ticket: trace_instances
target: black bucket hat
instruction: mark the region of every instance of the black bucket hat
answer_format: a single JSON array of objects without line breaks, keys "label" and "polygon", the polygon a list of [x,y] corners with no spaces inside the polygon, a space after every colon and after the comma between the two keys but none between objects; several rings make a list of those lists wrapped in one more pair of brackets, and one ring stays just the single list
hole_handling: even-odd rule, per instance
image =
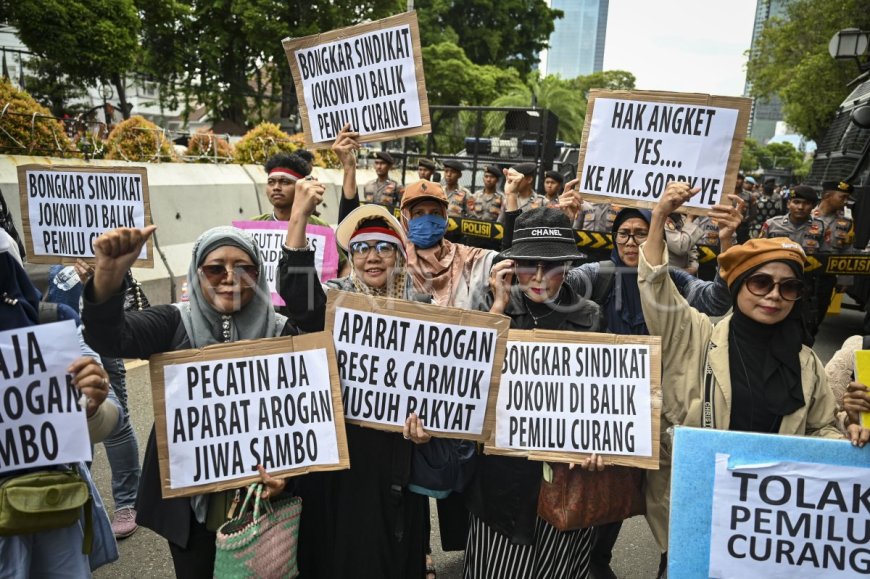
[{"label": "black bucket hat", "polygon": [[582,259],[587,256],[578,250],[575,236],[568,217],[559,209],[542,207],[530,210],[517,217],[511,247],[499,254],[499,259],[510,259],[548,261],[574,261]]}]

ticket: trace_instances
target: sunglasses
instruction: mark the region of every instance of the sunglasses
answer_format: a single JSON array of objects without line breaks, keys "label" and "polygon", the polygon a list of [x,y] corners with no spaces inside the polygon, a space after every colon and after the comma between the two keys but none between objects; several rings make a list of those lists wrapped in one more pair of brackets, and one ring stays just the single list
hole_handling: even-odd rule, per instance
[{"label": "sunglasses", "polygon": [[371,250],[374,249],[379,257],[389,257],[394,255],[397,249],[396,245],[392,243],[384,241],[378,242],[372,245],[364,241],[359,241],[350,244],[349,248],[352,255],[364,257],[368,255]]},{"label": "sunglasses", "polygon": [[561,274],[565,272],[566,266],[566,262],[557,261],[553,262],[547,261],[519,260],[515,260],[515,273],[533,275],[537,273],[540,268],[545,276]]},{"label": "sunglasses", "polygon": [[212,265],[204,265],[199,267],[199,272],[206,278],[210,285],[215,286],[221,283],[228,275],[231,270],[233,274],[233,279],[238,279],[241,286],[248,287],[254,287],[257,283],[259,275],[259,268],[255,265],[236,265],[229,269],[224,265],[214,264]]},{"label": "sunglasses", "polygon": [[759,273],[750,276],[745,280],[744,284],[749,292],[757,296],[762,297],[768,295],[777,285],[780,296],[787,301],[796,301],[802,297],[804,289],[804,284],[802,280],[795,278],[787,279],[779,282],[775,282],[773,276],[763,273]]}]

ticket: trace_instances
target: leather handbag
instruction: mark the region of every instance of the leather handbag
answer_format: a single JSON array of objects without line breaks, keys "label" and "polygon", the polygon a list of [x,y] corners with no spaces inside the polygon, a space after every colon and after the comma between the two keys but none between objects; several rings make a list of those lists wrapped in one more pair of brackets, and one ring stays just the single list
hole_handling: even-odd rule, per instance
[{"label": "leather handbag", "polygon": [[624,466],[609,466],[603,471],[590,472],[579,468],[569,469],[568,464],[552,464],[552,481],[542,480],[538,505],[538,515],[561,531],[581,529],[615,522],[646,513],[646,509],[643,491],[643,470]]}]

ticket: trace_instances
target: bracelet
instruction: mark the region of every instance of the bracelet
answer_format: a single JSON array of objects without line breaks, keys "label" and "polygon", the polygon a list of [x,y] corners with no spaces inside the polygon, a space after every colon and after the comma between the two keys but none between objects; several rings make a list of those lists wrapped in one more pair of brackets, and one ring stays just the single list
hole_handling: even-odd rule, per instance
[{"label": "bracelet", "polygon": [[305,247],[299,248],[293,248],[289,247],[285,244],[282,244],[282,246],[285,251],[294,252],[300,252],[311,251],[308,241],[306,239],[306,243]]}]

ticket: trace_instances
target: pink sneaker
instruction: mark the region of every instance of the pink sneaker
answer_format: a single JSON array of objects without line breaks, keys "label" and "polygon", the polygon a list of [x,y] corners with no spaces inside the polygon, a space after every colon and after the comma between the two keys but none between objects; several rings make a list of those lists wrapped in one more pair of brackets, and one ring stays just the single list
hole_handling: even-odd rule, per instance
[{"label": "pink sneaker", "polygon": [[116,539],[122,539],[131,536],[139,528],[135,521],[136,511],[133,507],[125,507],[115,511],[111,526]]}]

